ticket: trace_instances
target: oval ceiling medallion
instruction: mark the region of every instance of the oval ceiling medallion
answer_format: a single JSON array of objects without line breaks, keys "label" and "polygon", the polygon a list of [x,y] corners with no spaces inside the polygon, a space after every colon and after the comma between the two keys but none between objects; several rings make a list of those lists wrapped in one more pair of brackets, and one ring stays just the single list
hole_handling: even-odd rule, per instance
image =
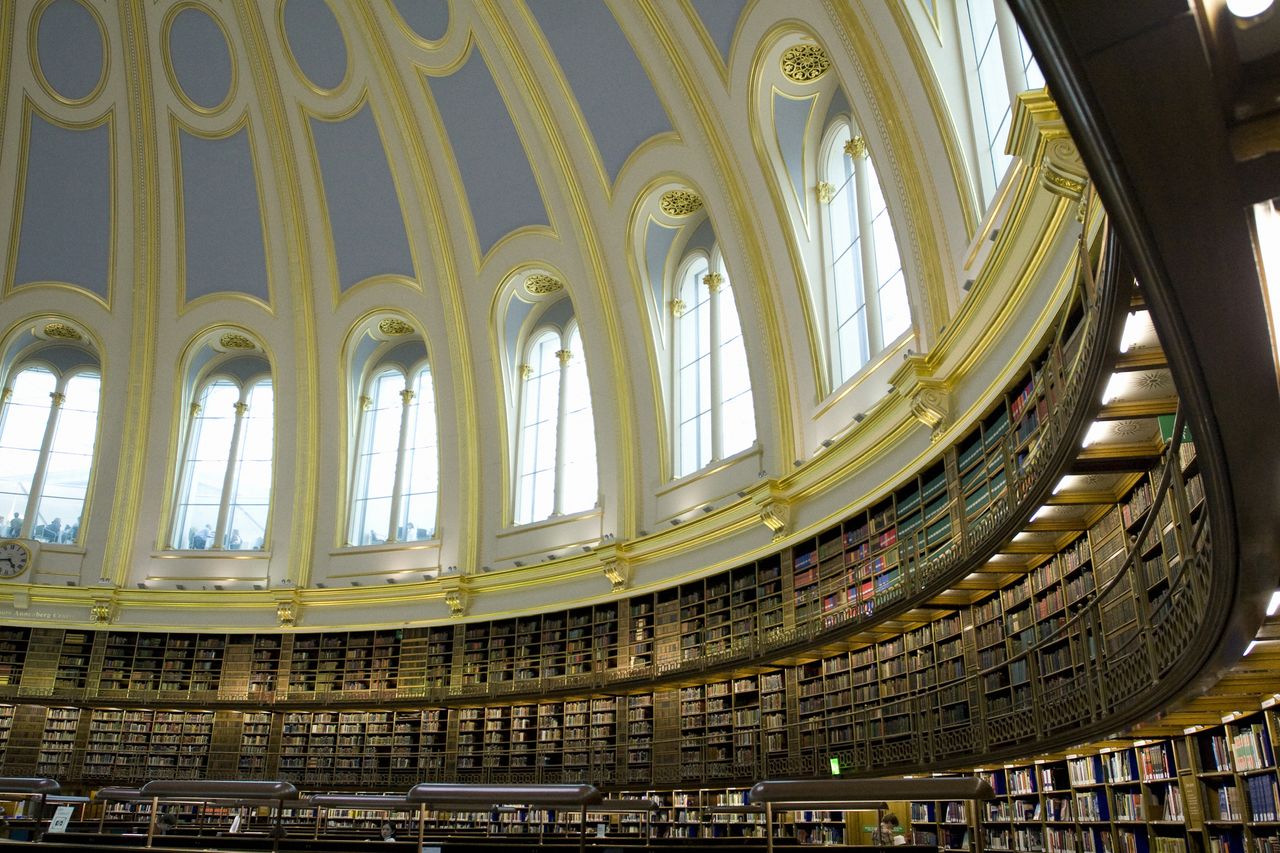
[{"label": "oval ceiling medallion", "polygon": [[824,75],[830,67],[831,61],[823,48],[813,44],[798,44],[789,48],[782,54],[781,61],[782,72],[790,80],[800,83],[807,83],[815,81]]},{"label": "oval ceiling medallion", "polygon": [[348,66],[348,53],[344,36],[332,9],[325,0],[285,0],[281,20],[290,52],[299,71],[311,86],[322,92],[328,92],[337,89],[346,77]]},{"label": "oval ceiling medallion", "polygon": [[36,74],[53,97],[68,103],[83,103],[91,99],[100,88],[105,75],[106,57],[106,40],[101,24],[96,14],[78,0],[53,0],[39,14],[36,33]]},{"label": "oval ceiling medallion", "polygon": [[563,282],[556,278],[546,274],[539,273],[528,276],[524,282],[524,288],[530,295],[541,296],[560,291],[564,288]]},{"label": "oval ceiling medallion", "polygon": [[690,190],[668,190],[661,195],[659,202],[660,209],[663,213],[672,217],[681,217],[690,215],[703,207],[703,202],[700,196]]},{"label": "oval ceiling medallion", "polygon": [[44,337],[52,339],[72,340],[77,341],[82,340],[83,336],[79,330],[68,324],[60,322],[50,322],[44,326],[43,331]]},{"label": "oval ceiling medallion", "polygon": [[219,344],[221,348],[229,350],[237,349],[244,350],[249,350],[256,349],[254,342],[243,334],[232,332],[227,332],[222,335],[219,340]]},{"label": "oval ceiling medallion", "polygon": [[395,8],[404,24],[419,38],[428,42],[437,42],[444,38],[448,31],[449,17],[449,9],[448,0],[392,0]]},{"label": "oval ceiling medallion", "polygon": [[399,318],[388,318],[381,320],[378,326],[380,332],[389,336],[403,336],[414,332],[414,327]]},{"label": "oval ceiling medallion", "polygon": [[175,90],[197,111],[209,113],[217,111],[226,104],[232,94],[234,75],[230,50],[226,36],[218,22],[202,9],[184,6],[170,19],[168,30],[168,57]]}]

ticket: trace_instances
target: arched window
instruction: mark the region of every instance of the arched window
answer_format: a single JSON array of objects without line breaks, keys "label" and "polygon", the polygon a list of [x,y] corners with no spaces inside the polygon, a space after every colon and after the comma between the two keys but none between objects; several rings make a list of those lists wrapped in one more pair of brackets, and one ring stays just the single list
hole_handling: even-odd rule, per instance
[{"label": "arched window", "polygon": [[82,369],[62,374],[43,364],[20,365],[11,383],[0,396],[0,512],[0,535],[38,539],[49,543],[74,544],[79,540],[82,516],[93,462],[101,380],[96,370]]},{"label": "arched window", "polygon": [[1012,117],[1012,105],[1020,92],[1044,86],[1044,79],[1007,5],[1006,0],[966,0],[967,37],[971,66],[969,70],[976,84],[976,104],[970,110],[978,138],[979,170],[984,201],[990,202],[999,183],[1008,169],[1011,158],[1004,151]]},{"label": "arched window", "polygon": [[243,380],[231,376],[219,375],[209,379],[199,388],[187,428],[186,448],[171,547],[179,549],[263,550],[266,542],[271,495],[274,436],[273,388],[270,377],[256,376]]},{"label": "arched window", "polygon": [[754,406],[740,322],[732,288],[718,262],[699,254],[681,268],[676,300],[673,304],[675,329],[674,342],[674,406],[676,429],[676,475],[684,476],[750,447],[756,440]]},{"label": "arched window", "polygon": [[399,367],[381,367],[372,375],[360,400],[354,501],[348,542],[361,545],[429,539],[434,537],[438,502],[438,470],[437,431],[432,380],[429,368],[425,364],[406,375]]},{"label": "arched window", "polygon": [[839,384],[845,381],[912,326],[906,284],[888,208],[864,139],[854,133],[844,118],[835,121],[824,137],[822,162],[825,209],[823,250],[827,291],[829,335],[833,372]]},{"label": "arched window", "polygon": [[595,506],[599,498],[591,398],[580,335],[574,326],[565,338],[553,328],[534,333],[526,349],[526,358],[520,368],[521,382],[515,523],[525,524],[555,516],[583,511]]}]

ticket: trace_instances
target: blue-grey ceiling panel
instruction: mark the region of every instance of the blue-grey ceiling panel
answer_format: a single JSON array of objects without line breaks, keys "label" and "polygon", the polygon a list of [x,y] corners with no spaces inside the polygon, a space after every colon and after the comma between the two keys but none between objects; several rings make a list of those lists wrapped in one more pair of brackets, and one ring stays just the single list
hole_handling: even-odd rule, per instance
[{"label": "blue-grey ceiling panel", "polygon": [[259,194],[247,130],[243,128],[225,139],[207,139],[180,131],[186,299],[191,300],[216,292],[240,292],[270,302]]},{"label": "blue-grey ceiling panel", "polygon": [[311,127],[318,161],[321,167],[326,202],[342,291],[374,275],[400,275],[413,278],[414,269],[399,201],[378,130],[367,103],[345,120],[334,122],[311,118]]},{"label": "blue-grey ceiling panel", "polygon": [[509,301],[505,319],[504,338],[509,366],[513,369],[523,355],[517,351],[520,331],[525,321],[534,308],[533,304],[526,302],[521,299],[513,297]]},{"label": "blue-grey ceiling panel", "polygon": [[692,0],[694,8],[726,63],[729,59],[734,34],[743,11],[747,4],[747,0]]},{"label": "blue-grey ceiling panel", "polygon": [[391,364],[396,365],[406,372],[415,365],[425,361],[427,357],[427,350],[425,344],[421,339],[414,338],[396,345],[387,351],[378,361],[379,366]]},{"label": "blue-grey ceiling panel", "polygon": [[706,252],[709,256],[713,251],[716,244],[716,235],[710,219],[708,216],[698,225],[686,243],[684,249],[684,257],[693,251],[700,250]]},{"label": "blue-grey ceiling panel", "polygon": [[429,41],[438,41],[448,33],[449,13],[448,0],[394,0],[395,7],[404,21],[418,36]]},{"label": "blue-grey ceiling panel", "polygon": [[550,224],[544,202],[513,122],[489,69],[478,50],[474,50],[463,65],[451,76],[429,78],[428,83],[448,135],[468,199],[481,252],[485,252],[510,231],[523,226]]},{"label": "blue-grey ceiling panel", "polygon": [[101,78],[104,64],[102,32],[94,16],[76,0],[55,0],[41,14],[37,27],[37,52],[40,69],[49,85],[61,96],[69,100],[82,100],[91,94]]},{"label": "blue-grey ceiling panel", "polygon": [[34,112],[31,117],[15,284],[46,281],[60,281],[79,285],[106,299],[108,295],[112,231],[109,129],[107,124],[79,131],[56,127]]},{"label": "blue-grey ceiling panel", "polygon": [[315,86],[327,90],[336,88],[345,78],[348,61],[346,46],[341,29],[325,0],[286,0],[283,18],[289,49],[302,72]]},{"label": "blue-grey ceiling panel", "polygon": [[651,220],[647,229],[645,247],[645,256],[648,278],[655,303],[662,312],[665,301],[664,294],[664,277],[666,264],[671,248],[679,229],[665,226]]},{"label": "blue-grey ceiling panel", "polygon": [[202,10],[188,6],[177,13],[171,24],[169,34],[169,49],[170,59],[178,84],[186,96],[197,105],[206,109],[212,109],[223,103],[230,91],[232,80],[231,58],[224,34],[217,23]]},{"label": "blue-grey ceiling panel", "polygon": [[35,357],[49,363],[64,375],[79,368],[99,368],[98,358],[92,353],[80,347],[63,345],[41,348]]},{"label": "blue-grey ceiling panel", "polygon": [[641,143],[657,134],[671,130],[670,122],[646,72],[612,14],[602,0],[527,0],[529,5],[567,79],[592,134],[610,180],[614,180],[627,158]]},{"label": "blue-grey ceiling panel", "polygon": [[829,103],[827,113],[824,122],[824,130],[836,116],[844,115],[848,117],[851,113],[851,107],[848,99],[842,87],[837,86]]},{"label": "blue-grey ceiling panel", "polygon": [[786,170],[797,199],[804,200],[804,164],[805,136],[809,121],[817,96],[797,100],[775,92],[773,101],[775,130]]},{"label": "blue-grey ceiling panel", "polygon": [[572,302],[568,295],[563,295],[555,303],[545,310],[538,320],[538,327],[548,326],[553,326],[563,333],[568,324],[574,317],[574,311]]}]

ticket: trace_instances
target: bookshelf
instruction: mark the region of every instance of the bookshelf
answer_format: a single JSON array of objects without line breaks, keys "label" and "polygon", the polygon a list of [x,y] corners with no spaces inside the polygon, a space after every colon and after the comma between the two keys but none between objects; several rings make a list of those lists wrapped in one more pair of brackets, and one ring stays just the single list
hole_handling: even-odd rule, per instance
[{"label": "bookshelf", "polygon": [[16,687],[22,679],[24,667],[27,655],[31,629],[16,627],[1,627],[0,632],[0,688],[7,686]]},{"label": "bookshelf", "polygon": [[77,731],[82,711],[78,708],[52,707],[45,710],[44,724],[35,765],[35,775],[64,778],[70,775]]}]

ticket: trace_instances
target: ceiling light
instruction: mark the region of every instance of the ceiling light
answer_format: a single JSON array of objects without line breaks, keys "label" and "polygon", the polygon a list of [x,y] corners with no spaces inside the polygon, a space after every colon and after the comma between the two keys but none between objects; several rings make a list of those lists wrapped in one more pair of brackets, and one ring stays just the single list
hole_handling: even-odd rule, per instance
[{"label": "ceiling light", "polygon": [[1105,423],[1100,421],[1096,421],[1091,424],[1081,444],[1082,449],[1086,449],[1101,439],[1105,433],[1107,428]]},{"label": "ceiling light", "polygon": [[1059,494],[1067,485],[1067,478],[1065,477],[1060,479],[1053,489],[1051,494],[1055,495]]},{"label": "ceiling light", "polygon": [[1266,613],[1267,616],[1274,616],[1280,609],[1280,590],[1274,591],[1267,606]]},{"label": "ceiling light", "polygon": [[1041,506],[1033,515],[1030,520],[1034,522],[1042,518],[1048,514],[1050,508],[1047,506]]},{"label": "ceiling light", "polygon": [[1123,381],[1118,373],[1113,373],[1109,379],[1102,397],[1101,404],[1105,406],[1114,401],[1120,397],[1120,392]]},{"label": "ceiling light", "polygon": [[1226,5],[1231,14],[1242,19],[1254,18],[1266,12],[1272,7],[1274,0],[1226,0]]},{"label": "ceiling light", "polygon": [[1134,312],[1130,312],[1126,319],[1120,343],[1120,352],[1123,354],[1128,352],[1134,345],[1138,333],[1137,326],[1138,313]]},{"label": "ceiling light", "polygon": [[1244,652],[1242,656],[1247,656],[1253,651],[1257,644],[1256,640],[1249,643]]}]

